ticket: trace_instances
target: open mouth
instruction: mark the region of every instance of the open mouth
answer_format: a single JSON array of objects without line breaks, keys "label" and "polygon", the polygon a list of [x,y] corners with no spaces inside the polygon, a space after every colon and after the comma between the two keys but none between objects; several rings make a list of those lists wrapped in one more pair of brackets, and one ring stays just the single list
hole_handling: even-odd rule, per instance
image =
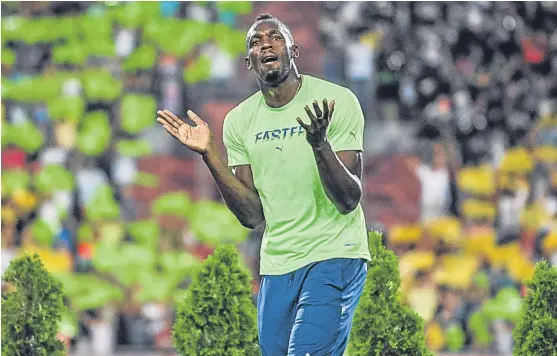
[{"label": "open mouth", "polygon": [[272,63],[277,61],[278,59],[278,57],[274,55],[268,55],[264,57],[263,57],[261,61],[264,64]]}]

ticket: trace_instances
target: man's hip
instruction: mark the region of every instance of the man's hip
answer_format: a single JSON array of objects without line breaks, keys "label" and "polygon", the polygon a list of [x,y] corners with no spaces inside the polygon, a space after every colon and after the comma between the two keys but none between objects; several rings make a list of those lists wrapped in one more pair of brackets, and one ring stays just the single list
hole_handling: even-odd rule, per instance
[{"label": "man's hip", "polygon": [[263,356],[300,356],[342,355],[346,346],[352,323],[353,316],[364,286],[367,273],[367,261],[363,259],[336,258],[312,263],[291,273],[275,276],[263,276],[258,299],[258,317],[260,344]]}]

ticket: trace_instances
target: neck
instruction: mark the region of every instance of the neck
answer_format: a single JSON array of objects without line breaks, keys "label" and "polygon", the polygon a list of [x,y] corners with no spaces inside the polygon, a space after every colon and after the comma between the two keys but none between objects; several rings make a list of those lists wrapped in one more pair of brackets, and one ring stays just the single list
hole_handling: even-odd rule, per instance
[{"label": "neck", "polygon": [[297,93],[301,83],[301,77],[296,68],[294,66],[286,78],[277,85],[273,86],[261,81],[258,82],[267,105],[273,108],[278,108],[283,106],[290,102],[294,98]]}]

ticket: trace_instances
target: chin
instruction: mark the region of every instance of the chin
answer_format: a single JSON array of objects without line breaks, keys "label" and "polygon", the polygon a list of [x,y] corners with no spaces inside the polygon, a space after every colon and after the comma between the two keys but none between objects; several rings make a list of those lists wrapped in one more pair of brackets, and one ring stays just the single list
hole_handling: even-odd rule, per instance
[{"label": "chin", "polygon": [[279,81],[280,77],[280,72],[277,70],[273,70],[264,74],[265,80],[268,83],[273,83]]},{"label": "chin", "polygon": [[264,74],[264,81],[269,84],[278,84],[280,83],[282,78],[281,73],[279,70],[272,70]]}]

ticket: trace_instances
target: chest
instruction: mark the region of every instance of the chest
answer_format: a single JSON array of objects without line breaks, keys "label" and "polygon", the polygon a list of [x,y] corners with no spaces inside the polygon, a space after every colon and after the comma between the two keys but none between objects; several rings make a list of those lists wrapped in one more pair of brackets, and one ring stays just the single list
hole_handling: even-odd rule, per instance
[{"label": "chest", "polygon": [[286,164],[298,164],[303,161],[313,158],[313,153],[309,144],[306,139],[305,131],[294,119],[292,123],[275,123],[254,125],[249,129],[245,138],[245,146],[248,152],[250,159],[254,166],[261,166],[276,165],[277,163]]}]

